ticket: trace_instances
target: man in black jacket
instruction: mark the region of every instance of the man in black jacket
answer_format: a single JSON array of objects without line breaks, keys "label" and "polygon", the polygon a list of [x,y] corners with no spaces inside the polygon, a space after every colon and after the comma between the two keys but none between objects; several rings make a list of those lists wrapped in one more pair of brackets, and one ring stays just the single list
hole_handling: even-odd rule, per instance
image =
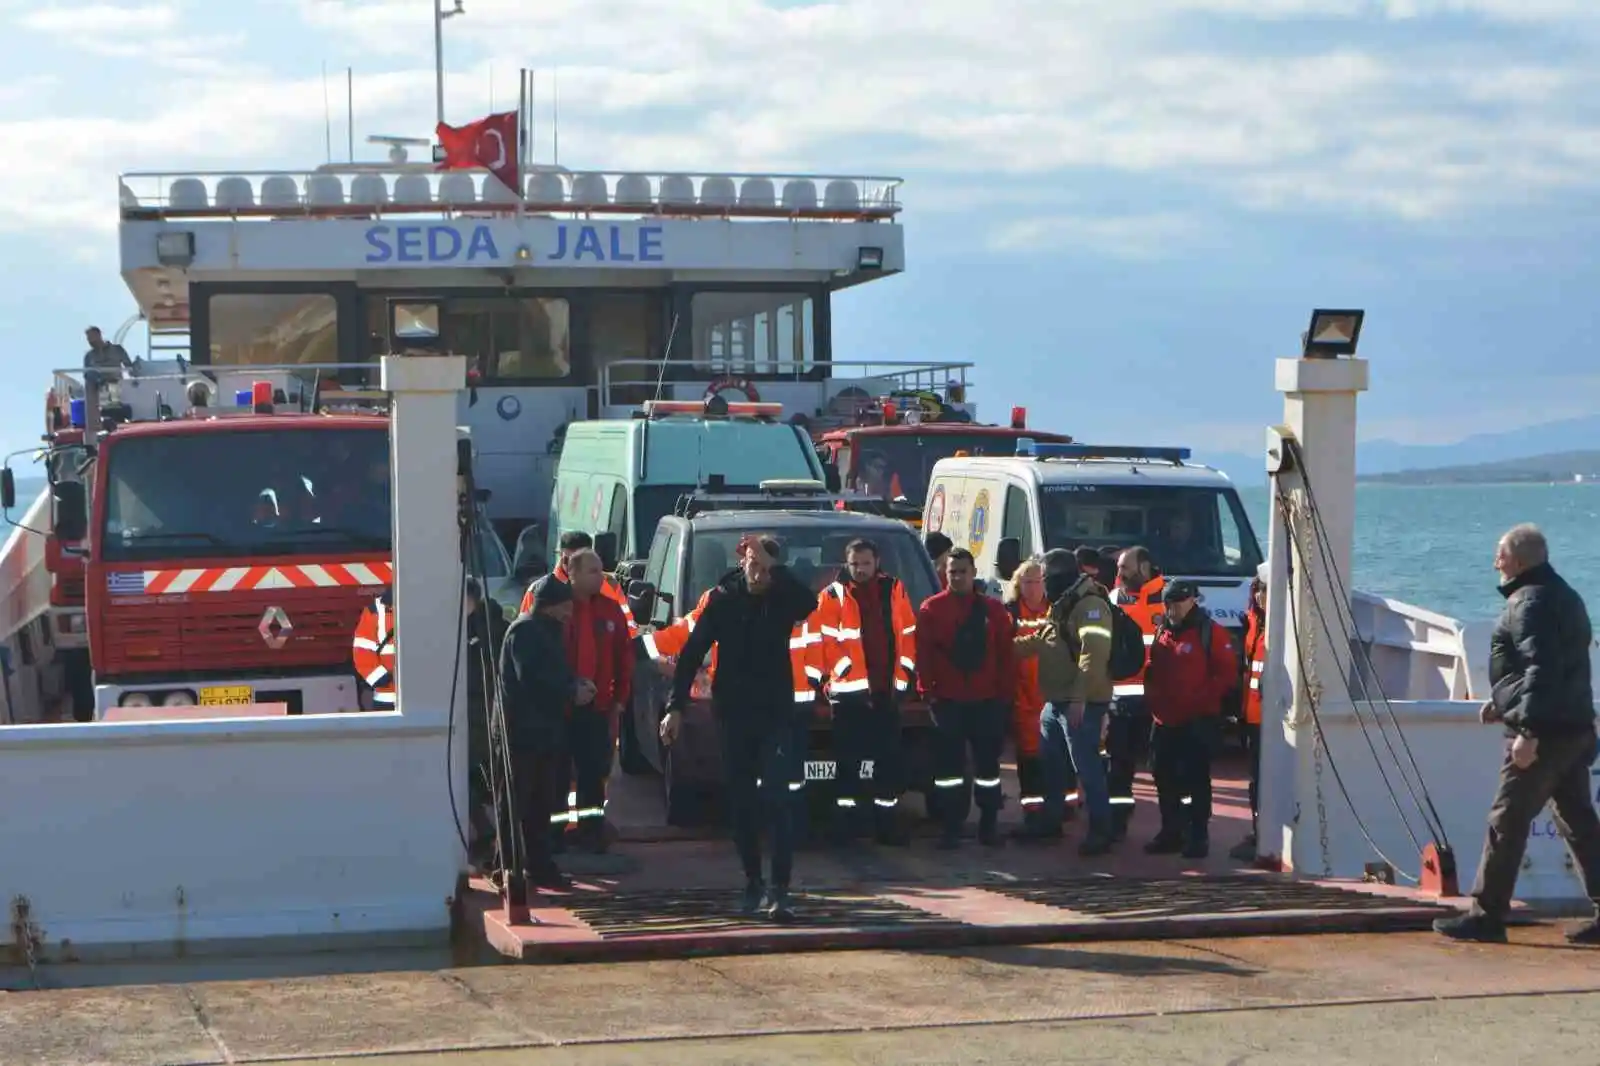
[{"label": "man in black jacket", "polygon": [[[669,747],[676,738],[694,679],[713,644],[719,649],[712,689],[712,706],[722,731],[724,770],[736,844],[747,880],[742,905],[747,914],[763,910],[777,922],[794,917],[789,895],[793,845],[792,806],[787,795],[791,781],[802,780],[796,761],[805,757],[797,748],[790,643],[793,627],[806,619],[818,606],[818,596],[778,562],[781,548],[772,538],[749,538],[740,545],[741,568],[730,572],[715,586],[678,660],[667,713],[661,724],[661,738]],[[763,879],[760,833],[763,805],[771,826],[772,850],[770,889]]]},{"label": "man in black jacket", "polygon": [[1491,641],[1490,677],[1491,697],[1480,711],[1484,723],[1502,723],[1511,737],[1493,804],[1471,910],[1463,916],[1434,922],[1437,932],[1461,941],[1504,942],[1506,919],[1532,824],[1548,802],[1554,805],[1556,825],[1565,837],[1597,916],[1567,934],[1573,944],[1600,945],[1600,822],[1590,790],[1590,768],[1596,760],[1597,746],[1590,663],[1591,624],[1583,599],[1550,567],[1546,540],[1535,525],[1514,526],[1498,543],[1495,559],[1506,604]]},{"label": "man in black jacket", "polygon": [[552,580],[540,584],[529,613],[521,614],[508,628],[500,658],[500,677],[516,801],[514,806],[523,845],[523,868],[530,882],[541,887],[564,887],[568,884],[550,854],[550,820],[553,813],[565,809],[568,780],[565,740],[569,707],[586,705],[596,697],[593,683],[573,675],[565,652],[565,627],[572,614],[572,591],[564,581]]}]

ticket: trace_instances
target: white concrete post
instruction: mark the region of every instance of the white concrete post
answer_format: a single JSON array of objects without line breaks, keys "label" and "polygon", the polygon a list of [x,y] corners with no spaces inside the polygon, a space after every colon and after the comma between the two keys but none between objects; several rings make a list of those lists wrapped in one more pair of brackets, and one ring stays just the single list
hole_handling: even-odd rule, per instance
[{"label": "white concrete post", "polygon": [[[397,710],[407,718],[432,720],[453,730],[451,779],[462,820],[466,819],[467,745],[465,655],[451,652],[465,639],[457,491],[457,395],[466,385],[466,358],[451,356],[384,356],[381,364],[382,388],[391,394],[391,459],[394,590],[397,625],[396,658]],[[452,690],[457,704],[452,714]]]},{"label": "white concrete post", "polygon": [[[1276,386],[1284,395],[1284,422],[1299,442],[1304,468],[1283,481],[1290,494],[1290,529],[1275,517],[1270,546],[1276,582],[1269,588],[1268,651],[1281,665],[1275,673],[1290,680],[1293,697],[1287,716],[1282,712],[1286,701],[1280,695],[1270,709],[1263,700],[1264,727],[1270,714],[1282,727],[1264,728],[1261,832],[1265,838],[1264,854],[1276,850],[1286,867],[1312,875],[1324,875],[1332,859],[1323,846],[1325,831],[1321,809],[1331,809],[1334,818],[1343,802],[1325,765],[1319,783],[1315,733],[1308,700],[1315,697],[1319,709],[1349,705],[1344,676],[1349,667],[1349,653],[1342,634],[1340,593],[1328,565],[1338,569],[1348,593],[1353,545],[1357,395],[1368,388],[1368,363],[1362,359],[1280,359],[1276,366]],[[1313,525],[1306,483],[1314,495],[1323,535]],[[1286,633],[1291,597],[1298,649]],[[1278,583],[1291,559],[1293,572],[1286,586]]]},{"label": "white concrete post", "polygon": [[[1277,498],[1279,483],[1276,477],[1270,481],[1267,597],[1264,640],[1266,653],[1261,680],[1261,744],[1256,851],[1258,861],[1267,866],[1279,865],[1290,852],[1286,837],[1295,820],[1294,755],[1287,730],[1292,708],[1293,683],[1286,668],[1297,656],[1290,642],[1293,628],[1289,625],[1287,587],[1290,551],[1287,529]],[[1269,458],[1282,459],[1283,443],[1275,426],[1268,434]],[[1298,476],[1285,474],[1281,480],[1285,487],[1298,486]]]}]

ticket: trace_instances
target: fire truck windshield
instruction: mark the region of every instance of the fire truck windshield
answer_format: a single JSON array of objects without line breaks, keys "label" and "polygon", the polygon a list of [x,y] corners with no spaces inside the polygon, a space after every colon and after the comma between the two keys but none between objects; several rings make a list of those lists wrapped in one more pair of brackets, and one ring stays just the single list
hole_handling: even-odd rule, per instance
[{"label": "fire truck windshield", "polygon": [[971,455],[1011,455],[1015,453],[1017,439],[1025,433],[906,433],[856,434],[851,443],[852,455],[848,488],[891,500],[903,497],[919,509],[925,499],[932,468],[937,461],[954,456],[958,450]]},{"label": "fire truck windshield", "polygon": [[1203,577],[1252,577],[1263,559],[1240,499],[1232,489],[1162,485],[1089,484],[1068,482],[1042,485],[1041,520],[1046,547],[1071,549],[1085,544],[1095,548],[1145,546],[1156,564],[1167,574]]},{"label": "fire truck windshield", "polygon": [[102,526],[97,551],[105,561],[130,561],[198,556],[233,558],[388,551],[392,542],[388,436],[386,428],[339,430],[301,426],[294,428],[178,433],[115,439],[102,451],[107,473]]}]

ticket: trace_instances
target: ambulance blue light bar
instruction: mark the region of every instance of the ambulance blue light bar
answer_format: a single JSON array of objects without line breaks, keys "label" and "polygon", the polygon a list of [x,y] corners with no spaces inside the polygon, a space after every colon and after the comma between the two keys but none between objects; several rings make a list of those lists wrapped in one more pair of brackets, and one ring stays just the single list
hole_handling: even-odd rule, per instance
[{"label": "ambulance blue light bar", "polygon": [[1073,443],[1040,443],[1028,437],[1018,440],[1016,456],[1043,459],[1122,459],[1149,460],[1182,463],[1190,459],[1192,452],[1190,448],[1176,447],[1107,446]]}]

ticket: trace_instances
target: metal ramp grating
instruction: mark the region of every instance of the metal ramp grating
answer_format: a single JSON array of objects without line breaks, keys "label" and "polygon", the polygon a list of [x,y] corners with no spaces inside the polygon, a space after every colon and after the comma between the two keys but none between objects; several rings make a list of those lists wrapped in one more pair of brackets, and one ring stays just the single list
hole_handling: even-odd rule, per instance
[{"label": "metal ramp grating", "polygon": [[563,908],[582,920],[605,940],[663,936],[738,933],[769,933],[782,928],[811,931],[834,929],[873,929],[877,930],[955,928],[962,923],[868,894],[819,890],[794,893],[794,901],[801,917],[793,926],[777,927],[760,916],[751,917],[740,913],[738,891],[725,889],[694,889],[579,897],[563,901]]},{"label": "metal ramp grating", "polygon": [[1455,909],[1428,901],[1389,897],[1353,889],[1286,880],[1278,877],[1209,877],[1145,879],[1107,877],[1030,881],[983,885],[985,891],[1098,919],[1150,919],[1277,914],[1288,912],[1344,913],[1395,910],[1435,910],[1441,915],[1455,914]]}]

